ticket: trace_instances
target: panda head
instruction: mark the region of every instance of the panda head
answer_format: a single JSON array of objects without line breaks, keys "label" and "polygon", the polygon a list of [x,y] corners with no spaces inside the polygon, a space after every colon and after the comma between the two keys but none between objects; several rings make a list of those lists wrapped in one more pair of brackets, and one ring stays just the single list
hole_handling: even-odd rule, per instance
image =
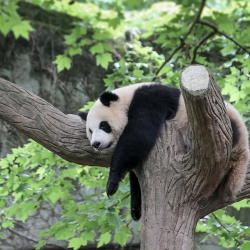
[{"label": "panda head", "polygon": [[79,113],[79,115],[82,119],[86,121],[86,133],[92,147],[93,147],[97,150],[101,150],[115,147],[116,144],[124,128],[127,123],[127,107],[121,99],[117,94],[113,92],[105,91],[100,96],[88,113],[84,112]]}]

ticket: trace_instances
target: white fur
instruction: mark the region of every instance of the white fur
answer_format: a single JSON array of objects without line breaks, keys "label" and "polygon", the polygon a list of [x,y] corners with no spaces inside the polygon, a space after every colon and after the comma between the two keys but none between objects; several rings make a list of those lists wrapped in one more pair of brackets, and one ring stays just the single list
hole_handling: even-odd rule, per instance
[{"label": "white fur", "polygon": [[[114,148],[128,121],[127,118],[127,113],[128,109],[133,97],[135,90],[139,88],[140,86],[145,85],[154,84],[152,83],[140,83],[138,84],[130,85],[125,87],[113,90],[112,92],[118,95],[119,97],[118,101],[111,102],[110,107],[104,106],[99,99],[98,99],[90,110],[88,114],[86,128],[87,136],[92,145],[95,140],[96,142],[99,138],[104,147],[98,149],[100,150],[105,148],[104,145],[108,146],[111,142]],[[112,132],[108,134],[104,132],[105,136],[101,138],[98,132],[99,128],[100,121],[107,121],[111,127]],[[89,129],[90,129],[94,132],[91,134]]]}]

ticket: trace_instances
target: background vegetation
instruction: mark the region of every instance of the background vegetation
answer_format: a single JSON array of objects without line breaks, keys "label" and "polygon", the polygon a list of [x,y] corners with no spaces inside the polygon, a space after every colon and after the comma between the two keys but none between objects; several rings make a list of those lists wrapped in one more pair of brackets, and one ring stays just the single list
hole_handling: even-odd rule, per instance
[{"label": "background vegetation", "polygon": [[[61,54],[55,55],[53,62],[59,75],[73,67],[73,58],[88,50],[96,59],[96,64],[108,71],[104,80],[105,88],[109,89],[145,81],[158,81],[178,88],[180,72],[185,66],[196,63],[203,64],[213,71],[224,96],[244,115],[245,122],[249,122],[250,66],[250,4],[248,0],[166,1],[154,1],[132,0],[125,1],[107,0],[89,0],[83,1],[57,0],[0,0],[0,32],[3,37],[13,36],[17,39],[22,38],[28,40],[39,24],[46,29],[53,29],[64,35],[64,46]],[[22,147],[16,148],[0,162],[0,184],[1,229],[14,227],[17,218],[25,221],[39,206],[42,201],[53,203],[60,201],[63,207],[63,214],[60,221],[40,234],[41,239],[37,246],[37,250],[46,245],[46,239],[52,236],[57,240],[67,240],[69,248],[76,249],[96,240],[99,247],[112,241],[124,246],[131,235],[130,221],[130,213],[124,212],[129,205],[129,188],[127,180],[122,183],[117,194],[109,200],[104,192],[108,169],[76,165],[63,160],[34,142],[30,142]],[[242,249],[250,249],[250,229],[221,209],[198,222],[197,232],[207,232],[206,238],[216,235],[220,238],[219,242],[224,248],[235,247]],[[67,24],[39,23],[18,10],[22,4],[34,5],[52,13],[59,12],[72,17],[72,22]],[[77,201],[73,194],[75,180],[90,190],[82,201]],[[250,206],[247,200],[231,205],[237,210]],[[89,102],[83,109],[89,109],[93,102]]]}]

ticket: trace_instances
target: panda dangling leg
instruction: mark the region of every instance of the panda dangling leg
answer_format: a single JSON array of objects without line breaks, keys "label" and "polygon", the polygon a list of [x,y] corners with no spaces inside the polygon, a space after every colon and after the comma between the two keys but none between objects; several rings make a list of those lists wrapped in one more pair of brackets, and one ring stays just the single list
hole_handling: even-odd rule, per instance
[{"label": "panda dangling leg", "polygon": [[139,182],[137,177],[134,172],[131,171],[130,174],[130,185],[131,203],[131,215],[133,219],[133,220],[138,221],[141,217],[141,190]]}]

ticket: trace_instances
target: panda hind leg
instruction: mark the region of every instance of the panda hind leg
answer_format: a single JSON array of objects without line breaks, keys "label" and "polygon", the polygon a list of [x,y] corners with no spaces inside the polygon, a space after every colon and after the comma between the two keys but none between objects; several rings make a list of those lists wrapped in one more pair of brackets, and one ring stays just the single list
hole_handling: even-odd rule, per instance
[{"label": "panda hind leg", "polygon": [[230,158],[229,165],[229,172],[221,184],[220,190],[219,192],[221,196],[225,198],[229,197],[231,199],[235,200],[237,194],[241,189],[244,184],[249,158],[249,149],[247,148],[242,148],[239,146],[235,148],[233,148]]},{"label": "panda hind leg", "polygon": [[130,175],[130,185],[131,203],[131,215],[133,219],[133,220],[138,221],[141,217],[141,190],[139,182],[137,177],[134,172],[131,171],[129,177]]}]

